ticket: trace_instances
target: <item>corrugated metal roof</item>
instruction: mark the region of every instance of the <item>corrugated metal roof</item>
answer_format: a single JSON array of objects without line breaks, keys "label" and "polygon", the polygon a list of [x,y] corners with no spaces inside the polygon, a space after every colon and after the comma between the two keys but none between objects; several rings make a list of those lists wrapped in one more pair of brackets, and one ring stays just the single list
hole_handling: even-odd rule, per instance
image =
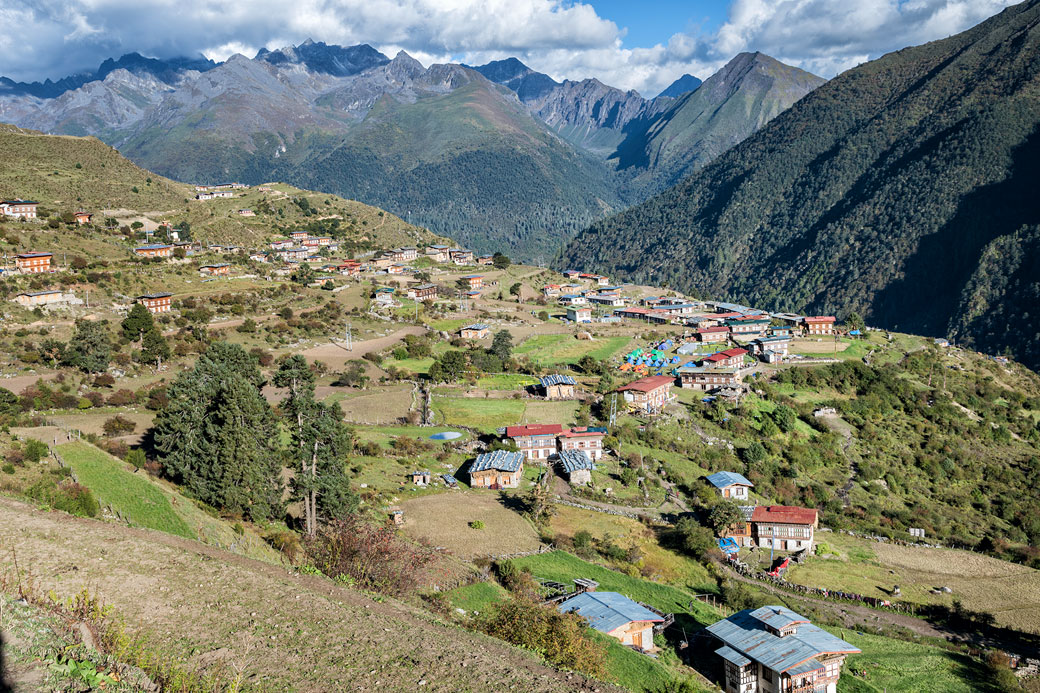
[{"label": "corrugated metal roof", "polygon": [[503,450],[497,450],[492,452],[479,454],[471,466],[470,473],[483,471],[492,469],[501,471],[514,472],[521,468],[524,458],[523,453],[517,452],[511,452]]},{"label": "corrugated metal roof", "polygon": [[561,466],[566,473],[570,473],[579,470],[587,469],[590,470],[594,468],[593,462],[583,450],[565,449],[559,452],[559,458]]},{"label": "corrugated metal roof", "polygon": [[506,428],[506,436],[512,438],[524,436],[554,436],[562,432],[563,428],[561,424],[530,424],[526,425],[510,426]]},{"label": "corrugated metal roof", "polygon": [[757,506],[752,518],[753,522],[769,522],[785,524],[791,524],[812,525],[818,520],[818,513],[815,509],[811,509],[793,506]]},{"label": "corrugated metal roof", "polygon": [[463,330],[484,330],[489,329],[487,325],[480,323],[476,323],[460,328]]},{"label": "corrugated metal roof", "polygon": [[576,382],[574,378],[568,375],[556,374],[551,374],[540,378],[540,382],[543,387],[546,387],[558,385],[576,385]]},{"label": "corrugated metal roof", "polygon": [[717,655],[739,667],[745,666],[753,661],[728,646],[724,646],[714,652]]},{"label": "corrugated metal roof", "polygon": [[753,487],[752,483],[740,473],[725,471],[720,471],[705,478],[709,483],[718,488],[723,488],[732,485],[743,485]]},{"label": "corrugated metal roof", "polygon": [[636,602],[616,592],[586,592],[561,603],[557,609],[562,613],[576,612],[588,621],[591,627],[602,632],[608,633],[633,621],[642,621],[663,622],[663,617],[647,609]]},{"label": "corrugated metal roof", "polygon": [[[809,623],[798,614],[780,606],[769,606],[753,611],[745,610],[707,627],[708,632],[736,651],[776,672],[809,671],[816,667],[805,669],[804,665],[818,656],[829,653],[859,653],[859,649],[822,629]],[[754,614],[759,614],[766,618],[765,610],[773,613],[776,621],[801,622],[795,634],[780,637],[768,631],[765,622]]]}]

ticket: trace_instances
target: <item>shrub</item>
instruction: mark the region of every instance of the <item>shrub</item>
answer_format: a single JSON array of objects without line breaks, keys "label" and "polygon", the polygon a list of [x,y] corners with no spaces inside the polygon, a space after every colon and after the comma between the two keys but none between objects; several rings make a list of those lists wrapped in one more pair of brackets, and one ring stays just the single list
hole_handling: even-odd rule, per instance
[{"label": "shrub", "polygon": [[351,579],[358,587],[395,595],[399,595],[412,591],[419,585],[422,572],[435,558],[435,553],[428,547],[401,539],[392,527],[370,525],[353,515],[323,527],[314,538],[308,541],[307,549],[312,562],[326,575],[336,578],[342,575]]},{"label": "shrub", "polygon": [[3,472],[7,474],[15,474],[15,466],[10,463],[5,463],[2,468]]},{"label": "shrub", "polygon": [[117,415],[105,421],[103,425],[103,430],[106,437],[115,437],[131,433],[136,429],[136,424],[131,420],[121,415]]},{"label": "shrub", "polygon": [[125,461],[138,469],[144,467],[147,462],[146,456],[143,450],[139,449],[132,449],[125,455]]},{"label": "shrub", "polygon": [[295,562],[302,549],[298,535],[292,531],[286,530],[273,530],[265,535],[264,539],[274,548],[282,553],[292,562]]},{"label": "shrub", "polygon": [[30,439],[25,443],[24,450],[25,459],[30,462],[36,463],[49,454],[49,447],[44,443],[38,440]]},{"label": "shrub", "polygon": [[485,528],[485,523],[480,520],[476,520],[469,523],[469,525],[472,529],[481,530]]},{"label": "shrub", "polygon": [[531,600],[520,598],[514,598],[481,615],[477,625],[481,630],[490,635],[541,654],[547,661],[557,666],[581,672],[592,677],[603,679],[606,674],[606,646],[592,639],[587,635],[585,621],[573,613],[564,614],[552,607],[545,607]]}]

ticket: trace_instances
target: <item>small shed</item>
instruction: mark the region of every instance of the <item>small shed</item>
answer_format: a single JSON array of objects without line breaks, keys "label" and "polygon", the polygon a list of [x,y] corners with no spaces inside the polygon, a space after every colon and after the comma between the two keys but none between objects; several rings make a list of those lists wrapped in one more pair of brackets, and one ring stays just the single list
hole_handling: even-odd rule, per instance
[{"label": "small shed", "polygon": [[550,400],[559,399],[566,399],[574,396],[576,383],[575,379],[569,375],[555,374],[540,377],[540,384],[546,398]]},{"label": "small shed", "polygon": [[630,599],[619,593],[611,592],[588,591],[578,595],[560,604],[557,608],[562,613],[576,613],[584,618],[592,628],[618,639],[623,644],[641,651],[651,652],[655,650],[653,639],[653,629],[656,624],[664,622],[665,617]]},{"label": "small shed", "polygon": [[484,339],[489,335],[490,329],[486,324],[480,323],[476,323],[460,328],[460,337],[464,339]]},{"label": "small shed", "polygon": [[587,484],[591,483],[591,472],[594,468],[594,464],[590,457],[583,451],[572,449],[564,449],[559,452],[559,461],[562,471],[571,484]]},{"label": "small shed", "polygon": [[429,485],[431,482],[431,473],[428,471],[414,471],[409,474],[411,480],[414,485],[425,486]]}]

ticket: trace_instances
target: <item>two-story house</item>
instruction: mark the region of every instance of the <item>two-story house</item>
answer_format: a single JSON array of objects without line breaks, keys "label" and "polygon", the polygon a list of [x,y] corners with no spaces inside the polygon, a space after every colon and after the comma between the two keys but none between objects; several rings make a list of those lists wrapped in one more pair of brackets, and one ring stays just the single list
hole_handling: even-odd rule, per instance
[{"label": "two-story house", "polygon": [[751,518],[754,540],[759,547],[787,551],[811,550],[814,540],[814,532],[819,523],[818,510],[803,507],[774,505],[774,506],[756,506]]},{"label": "two-story house", "polygon": [[506,436],[514,442],[519,450],[528,460],[542,460],[547,459],[556,453],[557,445],[557,436],[564,430],[561,424],[531,424],[506,427]]},{"label": "two-story house", "polygon": [[629,407],[648,413],[655,413],[675,397],[671,393],[671,388],[674,383],[674,377],[661,375],[644,377],[620,387],[616,390],[623,394],[625,400]]}]

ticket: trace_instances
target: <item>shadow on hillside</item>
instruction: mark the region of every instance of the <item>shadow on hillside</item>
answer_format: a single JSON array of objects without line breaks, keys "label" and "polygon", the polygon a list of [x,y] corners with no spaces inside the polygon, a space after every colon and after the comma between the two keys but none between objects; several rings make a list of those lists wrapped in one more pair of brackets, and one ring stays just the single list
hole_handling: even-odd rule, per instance
[{"label": "shadow on hillside", "polygon": [[7,668],[5,665],[4,648],[4,641],[3,634],[0,632],[0,693],[13,693],[14,690],[8,681]]}]

